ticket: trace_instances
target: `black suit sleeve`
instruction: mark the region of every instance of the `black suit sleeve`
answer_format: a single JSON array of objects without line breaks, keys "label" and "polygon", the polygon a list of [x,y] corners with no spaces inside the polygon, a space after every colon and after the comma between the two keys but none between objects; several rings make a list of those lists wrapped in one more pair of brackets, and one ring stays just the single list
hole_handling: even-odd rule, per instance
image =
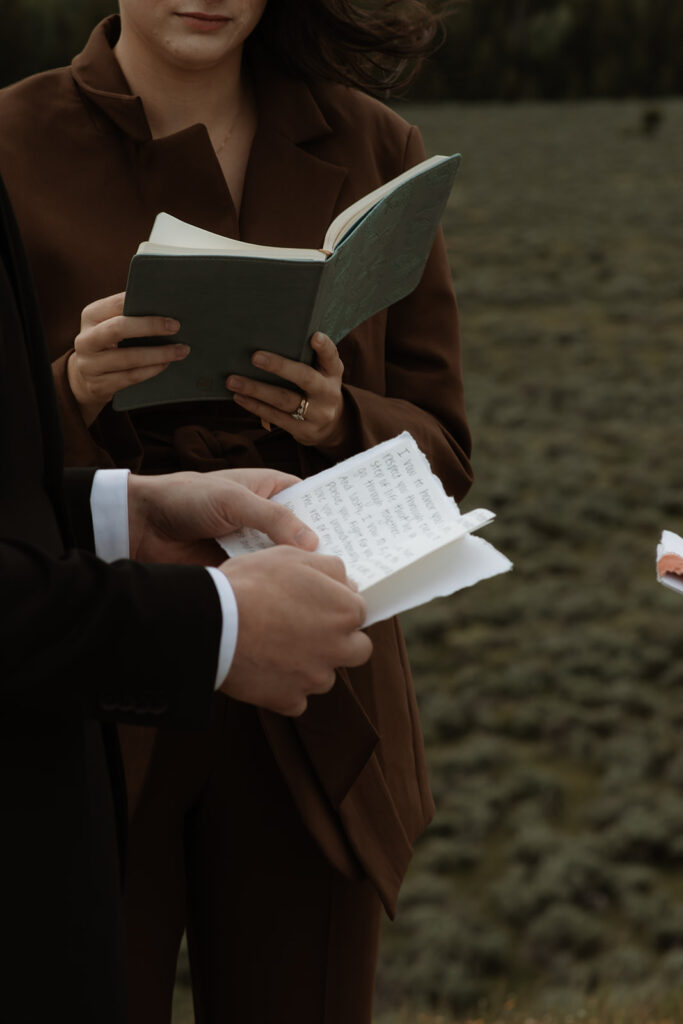
[{"label": "black suit sleeve", "polygon": [[15,708],[74,713],[136,723],[198,725],[208,722],[221,632],[221,609],[214,582],[202,567],[148,566],[122,561],[109,565],[73,545],[93,546],[89,500],[93,473],[71,477],[64,495],[61,440],[51,377],[30,276],[12,212],[0,179],[0,714]]},{"label": "black suit sleeve", "polygon": [[218,596],[210,575],[199,566],[150,566],[124,561],[109,565],[84,552],[74,551],[55,559],[28,545],[0,541],[0,605],[4,609],[0,623],[0,699],[5,710],[12,706],[64,711],[68,707],[99,718],[145,724],[204,725],[208,719],[215,678],[222,618]]},{"label": "black suit sleeve", "polygon": [[68,468],[64,474],[64,490],[71,533],[76,547],[94,552],[95,546],[90,500],[93,481],[96,469]]}]

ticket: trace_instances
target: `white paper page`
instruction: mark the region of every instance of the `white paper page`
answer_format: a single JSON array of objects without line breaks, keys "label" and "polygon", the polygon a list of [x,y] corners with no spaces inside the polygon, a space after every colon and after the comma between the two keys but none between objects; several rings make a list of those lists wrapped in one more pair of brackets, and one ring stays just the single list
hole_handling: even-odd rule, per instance
[{"label": "white paper page", "polygon": [[[512,563],[493,546],[481,538],[467,534],[460,539],[432,554],[388,580],[379,583],[362,593],[367,605],[367,615],[363,625],[367,627],[377,622],[427,603],[435,598],[447,596],[513,568]],[[403,574],[410,577],[409,586],[403,586]]]},{"label": "white paper page", "polygon": [[[273,499],[287,506],[319,535],[319,553],[337,555],[344,560],[348,575],[354,579],[362,592],[375,583],[413,563],[432,550],[460,537],[466,532],[457,505],[447,495],[411,436],[405,432],[397,437],[287,489]],[[232,557],[271,546],[269,539],[258,530],[242,530],[218,541]]]},{"label": "white paper page", "polygon": [[[664,554],[674,554],[683,558],[683,538],[677,534],[671,531],[663,530],[656,552],[656,565]],[[665,573],[660,576],[658,572],[657,577],[658,581],[667,587],[680,593],[683,593],[683,577],[673,573]]]},{"label": "white paper page", "polygon": [[305,261],[324,261],[326,257],[322,251],[314,250],[260,245],[245,242],[202,229],[162,212],[157,215],[148,241],[140,244],[137,250],[139,254],[170,255],[232,254],[257,258],[285,259]]}]

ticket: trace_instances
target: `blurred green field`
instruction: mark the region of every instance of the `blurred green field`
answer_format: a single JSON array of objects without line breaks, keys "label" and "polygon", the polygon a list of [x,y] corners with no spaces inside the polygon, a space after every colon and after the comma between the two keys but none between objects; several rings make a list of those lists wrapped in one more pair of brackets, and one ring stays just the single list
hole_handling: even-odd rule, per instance
[{"label": "blurred green field", "polygon": [[[683,743],[683,599],[655,584],[653,551],[663,526],[683,533],[683,490],[676,439],[683,391],[683,130],[683,100],[658,101],[654,120],[639,101],[402,107],[402,114],[421,126],[429,153],[462,151],[464,163],[444,222],[463,322],[465,377],[477,480],[462,508],[491,507],[500,517],[484,534],[515,562],[515,572],[405,616],[438,808],[434,822],[417,849],[394,924],[385,926],[376,1000],[380,1024],[450,1024],[452,1020],[508,1024],[640,1024],[683,1021]],[[190,1022],[186,985],[179,984],[176,1024]]]}]

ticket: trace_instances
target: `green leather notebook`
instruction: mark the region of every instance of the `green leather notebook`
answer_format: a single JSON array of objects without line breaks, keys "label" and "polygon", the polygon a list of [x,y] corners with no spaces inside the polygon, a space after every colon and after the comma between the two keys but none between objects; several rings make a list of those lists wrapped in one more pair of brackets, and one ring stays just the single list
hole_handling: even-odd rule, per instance
[{"label": "green leather notebook", "polygon": [[[186,360],[173,364],[154,378],[121,390],[114,398],[114,409],[121,411],[167,403],[231,398],[224,384],[230,372],[269,381],[277,378],[252,366],[250,356],[260,348],[305,362],[311,362],[310,336],[319,329],[338,343],[357,325],[409,294],[419,283],[460,162],[460,155],[432,157],[351,205],[332,222],[320,250],[290,249],[254,245],[212,234],[160,213],[148,242],[142,243],[131,262],[124,309],[125,315],[161,315],[177,319],[182,326],[172,339],[192,346]],[[155,339],[131,339],[127,344],[153,344]]]}]

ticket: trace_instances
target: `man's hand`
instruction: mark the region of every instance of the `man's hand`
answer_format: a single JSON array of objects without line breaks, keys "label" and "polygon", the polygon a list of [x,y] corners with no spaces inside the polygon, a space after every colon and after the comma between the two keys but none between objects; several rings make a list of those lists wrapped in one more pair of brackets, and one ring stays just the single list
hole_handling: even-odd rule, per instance
[{"label": "man's hand", "polygon": [[225,562],[220,567],[232,586],[237,601],[239,622],[237,644],[231,669],[220,689],[229,696],[285,715],[298,716],[306,710],[308,695],[327,692],[334,685],[336,667],[357,666],[368,660],[372,651],[372,642],[360,629],[366,613],[365,603],[348,582],[344,565],[340,559],[296,550],[291,547],[278,547]]},{"label": "man's hand", "polygon": [[246,525],[264,532],[277,544],[287,544],[310,551],[318,545],[316,534],[302,523],[290,510],[267,499],[298,480],[294,476],[265,468],[257,469],[223,470],[205,474],[182,472],[152,477],[130,474],[128,489],[130,557],[139,561],[219,565],[226,556],[212,538],[226,535]]}]

